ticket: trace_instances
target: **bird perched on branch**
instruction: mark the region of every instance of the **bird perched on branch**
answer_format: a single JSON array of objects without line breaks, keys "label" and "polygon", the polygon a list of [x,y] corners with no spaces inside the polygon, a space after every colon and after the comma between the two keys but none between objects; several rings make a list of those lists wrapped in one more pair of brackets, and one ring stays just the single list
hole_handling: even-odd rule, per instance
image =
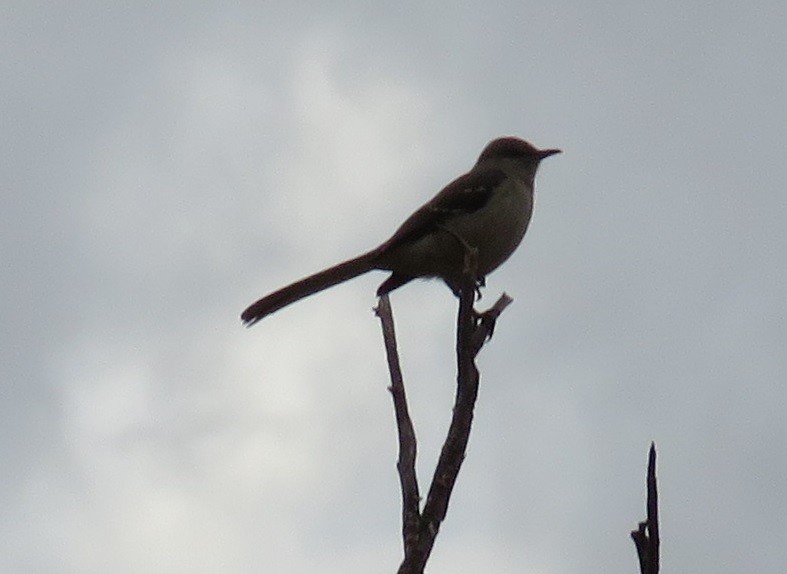
[{"label": "bird perched on branch", "polygon": [[484,148],[472,169],[447,185],[432,199],[412,214],[389,239],[373,250],[292,283],[260,299],[248,307],[241,315],[243,323],[250,326],[270,314],[296,301],[372,270],[390,270],[391,274],[378,288],[377,295],[382,296],[416,278],[440,277],[457,295],[470,272],[477,285],[482,285],[484,277],[506,261],[519,245],[527,229],[533,209],[534,177],[542,159],[561,152],[557,149],[539,149],[517,137],[503,137],[492,141]]}]

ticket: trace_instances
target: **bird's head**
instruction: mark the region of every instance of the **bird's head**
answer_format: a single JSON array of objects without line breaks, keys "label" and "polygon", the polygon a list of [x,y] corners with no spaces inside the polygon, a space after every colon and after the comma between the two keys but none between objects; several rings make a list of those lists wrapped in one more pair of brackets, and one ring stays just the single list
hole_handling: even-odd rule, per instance
[{"label": "bird's head", "polygon": [[491,160],[498,160],[509,159],[522,162],[531,163],[537,165],[542,159],[561,152],[559,149],[539,149],[528,142],[516,137],[503,137],[494,140],[487,144],[481,153],[478,159],[478,163],[485,162]]}]

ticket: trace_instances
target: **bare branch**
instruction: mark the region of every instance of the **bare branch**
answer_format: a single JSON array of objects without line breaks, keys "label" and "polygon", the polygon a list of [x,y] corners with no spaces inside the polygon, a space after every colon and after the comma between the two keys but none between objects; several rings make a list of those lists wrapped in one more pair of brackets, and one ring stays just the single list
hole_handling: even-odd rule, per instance
[{"label": "bare branch", "polygon": [[639,522],[638,529],[631,532],[631,536],[634,541],[638,555],[641,574],[658,574],[660,563],[660,546],[656,468],[656,453],[655,444],[652,442],[649,454],[647,476],[647,518],[645,522]]},{"label": "bare branch", "polygon": [[457,391],[452,420],[435,471],[423,511],[419,512],[419,492],[415,470],[416,438],[406,402],[406,396],[397,351],[392,313],[387,296],[382,297],[376,312],[381,321],[392,385],[389,389],[392,394],[396,416],[399,445],[399,456],[397,465],[402,493],[404,559],[398,570],[398,574],[422,574],[441,524],[446,515],[449,500],[465,455],[472,423],[474,407],[478,392],[479,376],[474,360],[484,343],[490,338],[499,315],[512,300],[505,294],[486,312],[478,315],[473,308],[475,284],[468,282],[461,292],[457,326]]},{"label": "bare branch", "polygon": [[446,439],[442,449],[425,504],[423,514],[424,525],[437,534],[440,524],[445,517],[450,496],[464,458],[472,423],[474,406],[477,396],[479,381],[479,374],[473,360],[475,356],[472,346],[475,330],[473,305],[474,291],[467,287],[460,296],[459,310],[457,322],[457,391],[453,414]]},{"label": "bare branch", "polygon": [[409,413],[398,354],[393,317],[388,294],[380,298],[379,304],[375,311],[381,321],[391,384],[389,388],[393,399],[398,433],[399,451],[397,466],[402,494],[402,528],[405,556],[411,555],[416,547],[421,525],[420,498],[415,468],[417,445],[414,428]]}]

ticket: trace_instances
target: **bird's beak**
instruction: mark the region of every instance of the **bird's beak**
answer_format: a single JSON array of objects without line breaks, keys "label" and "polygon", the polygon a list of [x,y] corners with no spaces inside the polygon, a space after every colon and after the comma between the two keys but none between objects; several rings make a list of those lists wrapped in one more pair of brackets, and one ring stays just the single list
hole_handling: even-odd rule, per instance
[{"label": "bird's beak", "polygon": [[547,157],[560,153],[562,153],[562,150],[556,149],[545,149],[539,151],[539,159],[542,160]]}]

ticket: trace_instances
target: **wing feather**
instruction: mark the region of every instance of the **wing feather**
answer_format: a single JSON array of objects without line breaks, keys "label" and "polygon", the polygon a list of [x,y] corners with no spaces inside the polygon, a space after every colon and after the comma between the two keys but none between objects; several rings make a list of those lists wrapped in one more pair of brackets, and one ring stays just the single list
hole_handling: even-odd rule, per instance
[{"label": "wing feather", "polygon": [[415,241],[432,232],[443,223],[458,215],[473,213],[484,207],[489,200],[494,190],[506,176],[504,172],[498,169],[472,170],[454,180],[441,190],[435,197],[412,214],[396,231],[393,235],[380,249],[385,249],[395,245]]}]

